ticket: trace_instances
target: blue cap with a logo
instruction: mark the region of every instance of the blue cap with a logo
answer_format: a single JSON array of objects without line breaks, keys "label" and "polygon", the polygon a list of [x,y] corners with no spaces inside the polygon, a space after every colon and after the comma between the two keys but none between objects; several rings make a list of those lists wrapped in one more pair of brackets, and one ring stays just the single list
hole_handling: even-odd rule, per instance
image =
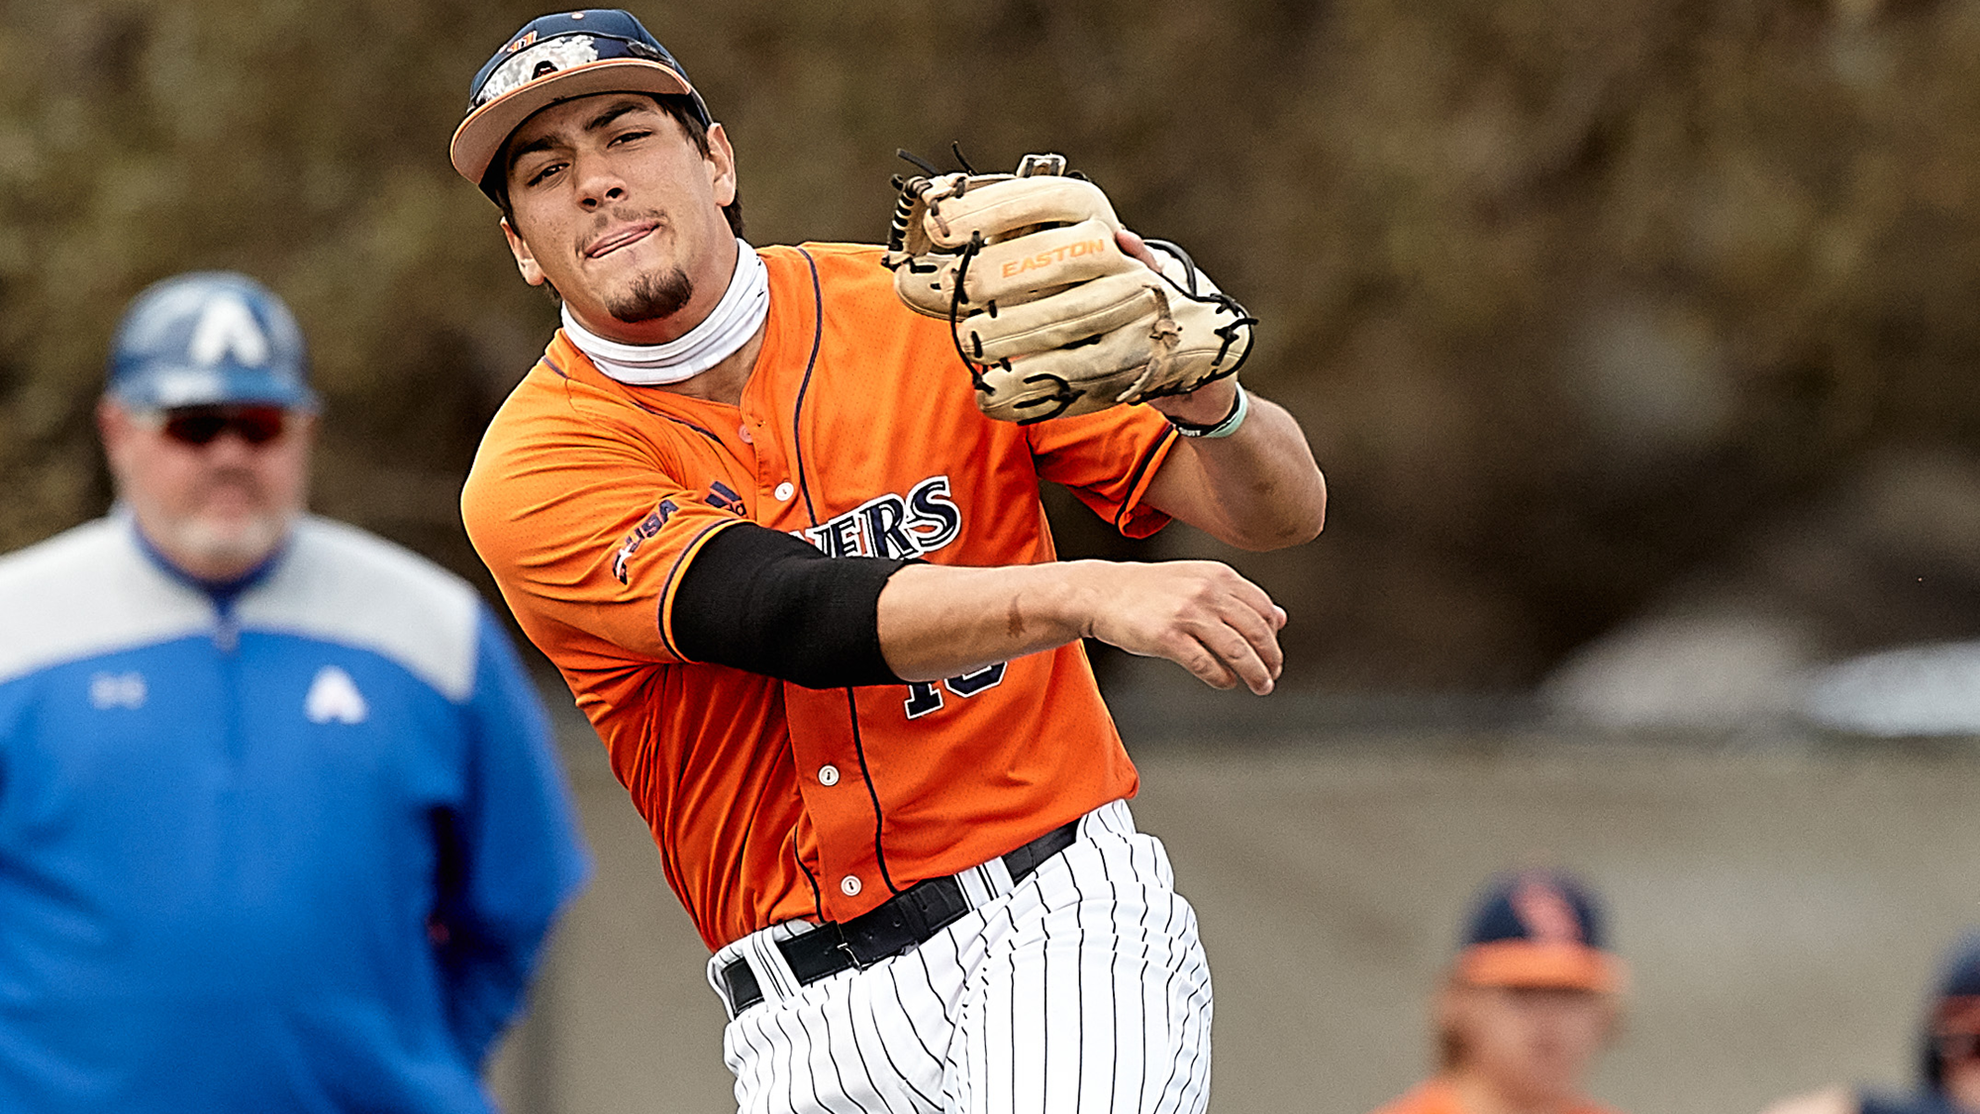
[{"label": "blue cap with a logo", "polygon": [[159,281],[138,295],[127,309],[113,340],[107,394],[133,409],[157,410],[220,405],[271,405],[289,409],[315,409],[318,399],[307,383],[307,357],[301,331],[287,306],[263,285],[244,275],[228,272],[194,272]]},{"label": "blue cap with a logo", "polygon": [[708,108],[687,78],[684,68],[632,14],[618,9],[588,9],[538,17],[519,30],[484,64],[471,83],[467,114],[450,141],[450,158],[458,173],[480,187],[494,159],[510,135],[533,114],[558,102],[604,93],[635,92],[688,98],[692,114],[705,127],[713,123]]},{"label": "blue cap with a logo", "polygon": [[1943,1088],[1945,1068],[1942,1046],[1949,1043],[1965,1044],[1969,1050],[1980,1050],[1980,1046],[1972,1043],[1980,1034],[1980,933],[1966,935],[1953,947],[1943,964],[1937,991],[1923,1036],[1921,1062],[1926,1083],[1934,1089]]},{"label": "blue cap with a logo", "polygon": [[1625,976],[1621,961],[1608,951],[1602,918],[1592,893],[1576,878],[1557,871],[1533,870],[1497,876],[1481,895],[1466,930],[1456,968],[1459,980],[1474,986],[1545,987],[1611,992],[1621,989]]}]

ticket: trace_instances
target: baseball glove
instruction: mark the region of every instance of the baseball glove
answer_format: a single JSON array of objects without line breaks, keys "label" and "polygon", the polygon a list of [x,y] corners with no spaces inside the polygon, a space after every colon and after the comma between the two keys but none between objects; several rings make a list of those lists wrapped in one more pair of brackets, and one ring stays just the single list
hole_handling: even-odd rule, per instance
[{"label": "baseball glove", "polygon": [[1161,240],[1146,241],[1164,265],[1160,273],[1124,253],[1115,237],[1121,226],[1104,192],[1083,177],[1064,174],[1065,159],[1057,155],[1025,155],[1014,175],[959,173],[903,179],[884,261],[894,272],[896,292],[911,310],[948,320],[959,354],[972,373],[978,406],[990,418],[1026,424],[1187,392],[1236,372],[1248,354],[1255,319],[1208,281],[1178,247]]}]

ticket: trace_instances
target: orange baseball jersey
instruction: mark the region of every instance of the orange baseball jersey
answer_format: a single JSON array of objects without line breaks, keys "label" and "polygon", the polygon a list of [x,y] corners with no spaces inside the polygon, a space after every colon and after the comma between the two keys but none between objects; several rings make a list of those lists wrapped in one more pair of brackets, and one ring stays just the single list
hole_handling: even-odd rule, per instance
[{"label": "orange baseball jersey", "polygon": [[[1377,1110],[1373,1114],[1471,1114],[1450,1082],[1440,1077],[1422,1083],[1393,1102]],[[1584,1102],[1563,1111],[1562,1114],[1617,1114],[1608,1108]]]},{"label": "orange baseball jersey", "polygon": [[711,949],[783,919],[848,920],[915,882],[981,864],[1136,788],[1137,781],[1078,642],[934,683],[816,690],[722,666],[684,661],[669,626],[684,568],[714,533],[745,521],[803,536],[829,555],[903,557],[968,566],[1030,564],[1056,559],[1037,485],[1056,480],[1131,537],[1151,534],[1168,520],[1141,500],[1175,435],[1160,414],[1140,406],[1022,427],[982,417],[945,322],[912,314],[898,302],[876,246],[812,245],[762,249],[772,291],[763,347],[738,406],[620,384],[601,374],[560,332],[490,425],[462,497],[468,533],[528,635],[555,662],[607,747],[614,770],[649,823],[670,881]]}]

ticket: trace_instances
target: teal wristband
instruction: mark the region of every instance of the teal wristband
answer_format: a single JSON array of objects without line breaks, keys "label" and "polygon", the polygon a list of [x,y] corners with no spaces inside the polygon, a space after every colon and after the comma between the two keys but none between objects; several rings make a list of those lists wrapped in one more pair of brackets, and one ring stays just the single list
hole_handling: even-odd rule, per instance
[{"label": "teal wristband", "polygon": [[1231,412],[1218,423],[1208,426],[1197,425],[1169,418],[1170,423],[1181,436],[1202,439],[1220,439],[1233,435],[1245,421],[1249,411],[1248,392],[1239,384]]}]

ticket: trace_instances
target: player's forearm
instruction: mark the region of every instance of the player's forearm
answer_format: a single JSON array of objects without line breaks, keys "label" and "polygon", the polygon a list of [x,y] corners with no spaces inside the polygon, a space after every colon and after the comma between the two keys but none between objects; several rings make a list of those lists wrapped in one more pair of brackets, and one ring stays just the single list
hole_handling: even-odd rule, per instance
[{"label": "player's forearm", "polygon": [[1287,618],[1266,593],[1218,562],[1176,561],[1149,564],[1079,561],[983,569],[914,564],[894,572],[877,598],[877,637],[888,667],[903,680],[926,680],[955,675],[1090,636],[1136,654],[1168,658],[1217,688],[1243,685],[1260,694],[1271,692],[1283,662],[1276,638]]},{"label": "player's forearm", "polygon": [[[1326,500],[1325,481],[1297,421],[1283,408],[1252,393],[1249,414],[1235,434],[1222,439],[1180,438],[1149,487],[1149,503],[1239,549],[1266,550],[1302,543],[1318,535],[1324,523]],[[1215,423],[1223,409],[1198,424]]]},{"label": "player's forearm", "polygon": [[1095,574],[1097,562],[1064,562],[1040,565],[979,568],[913,564],[892,574],[878,599],[877,623],[881,649],[889,666],[905,681],[931,680],[962,674],[985,665],[1064,645],[1084,635],[1081,585]]}]

